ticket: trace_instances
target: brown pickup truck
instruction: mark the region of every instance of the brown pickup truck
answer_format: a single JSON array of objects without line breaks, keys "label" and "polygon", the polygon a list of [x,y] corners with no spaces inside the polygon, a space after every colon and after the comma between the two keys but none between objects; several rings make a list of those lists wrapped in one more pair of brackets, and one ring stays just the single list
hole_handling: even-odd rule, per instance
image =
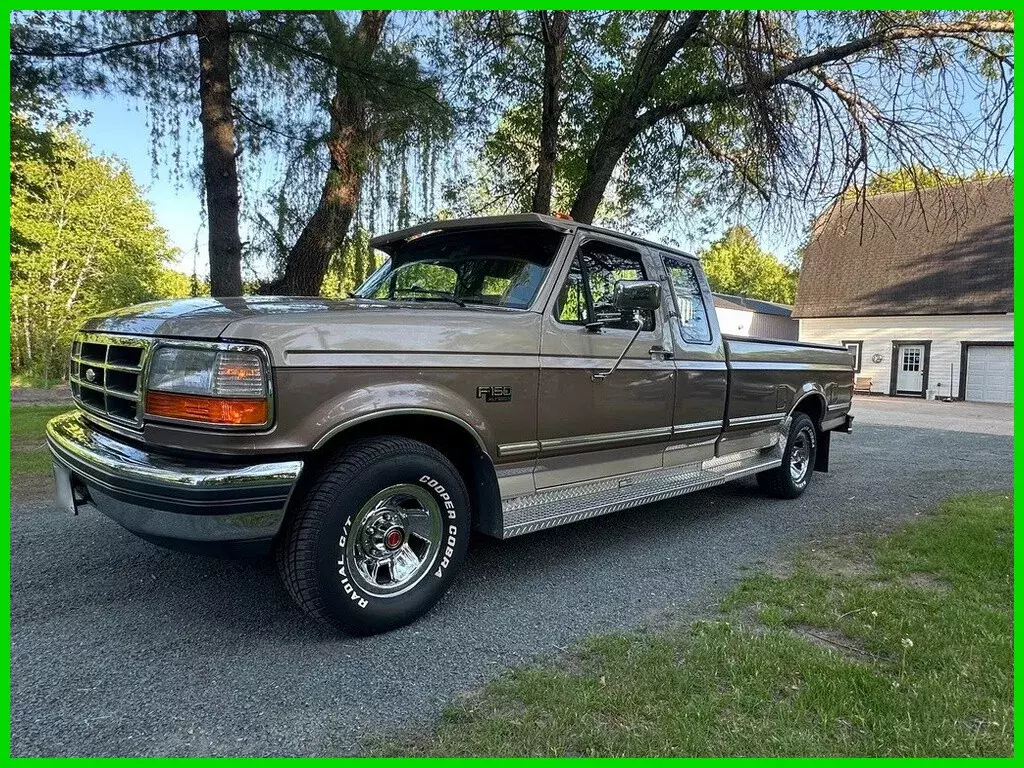
[{"label": "brown pickup truck", "polygon": [[357,634],[381,631],[412,621],[430,608],[453,581],[474,530],[502,539],[625,509],[753,475],[768,494],[789,499],[803,494],[815,471],[827,471],[832,431],[850,431],[854,363],[845,348],[721,336],[699,262],[684,252],[572,221],[533,214],[429,223],[377,238],[371,244],[390,257],[349,300],[255,297],[154,302],[89,319],[73,344],[69,373],[77,409],[48,423],[59,501],[72,512],[87,502],[132,532],[159,545],[224,555],[273,552],[288,591],[308,614]]}]

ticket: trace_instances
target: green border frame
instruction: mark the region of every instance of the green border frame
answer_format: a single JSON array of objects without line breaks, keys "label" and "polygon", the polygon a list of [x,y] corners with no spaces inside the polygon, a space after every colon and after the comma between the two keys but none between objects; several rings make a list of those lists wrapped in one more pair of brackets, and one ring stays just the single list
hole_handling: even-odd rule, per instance
[{"label": "green border frame", "polygon": [[[2,680],[7,695],[3,697],[2,756],[10,756],[11,737],[10,677],[11,673],[10,578],[11,532],[8,524],[3,539],[2,578],[4,583],[2,593],[3,623],[8,641],[4,646]],[[388,1],[380,6],[398,10],[469,9],[537,9],[550,7],[542,3],[525,2],[511,3],[506,0],[488,3],[449,1],[438,3]],[[57,10],[158,9],[186,5],[177,3],[133,2],[113,0],[105,3],[66,3],[10,4],[6,10]],[[201,1],[186,6],[191,9],[280,9],[282,4],[267,1],[212,3]],[[1020,267],[1024,266],[1024,233],[1014,229],[1014,296],[1024,285]],[[180,760],[190,764],[207,763],[223,764],[254,760],[286,761],[296,758],[183,758],[157,757],[150,760]],[[634,9],[636,2],[570,3],[567,8]],[[319,0],[308,0],[299,4],[301,8],[358,9],[365,6]],[[3,31],[4,60],[2,83],[9,93],[10,24]],[[403,764],[433,761],[428,758],[344,758],[360,762],[371,761],[377,764]],[[124,761],[134,758],[16,758],[57,762],[84,760],[91,764]],[[1018,668],[1023,657],[1020,648],[1024,633],[1019,621],[1014,621],[1014,665]],[[893,4],[872,2],[857,4],[837,3],[835,9],[892,9]],[[528,762],[525,758],[484,759],[463,757],[455,762],[515,764]],[[10,303],[10,262],[3,260],[2,295],[8,308]],[[1014,438],[1014,504],[1019,507],[1022,492],[1018,482],[1018,445]],[[10,407],[0,415],[0,434],[9,445],[10,436]],[[1014,213],[1024,211],[1024,187],[1014,185]],[[9,118],[0,129],[0,142],[10,155]],[[10,323],[0,330],[0,340],[10,360]],[[801,10],[792,4],[769,2],[747,7]],[[949,9],[991,9],[993,4],[953,3]],[[1014,393],[1017,404],[1024,401],[1024,379],[1015,377]],[[900,9],[933,9],[934,5],[916,2],[894,4]],[[4,483],[10,489],[10,453],[2,461]],[[10,402],[10,366],[3,380],[3,391],[6,402]],[[830,762],[846,765],[864,762],[871,758],[842,758]],[[708,3],[700,6],[716,9],[737,9],[736,4]],[[1024,421],[1024,416],[1018,407],[1014,415],[1014,434]],[[931,762],[939,758],[902,758],[905,764]],[[1014,335],[1024,327],[1024,321],[1014,312]],[[1014,574],[1015,606],[1020,602],[1019,579]],[[1014,124],[1014,143],[1024,135],[1024,127]],[[1024,354],[1015,344],[1014,364],[1017,369]],[[1020,527],[1014,524],[1014,548],[1021,544]],[[1014,95],[1014,110],[1024,102],[1024,98],[1018,90]],[[331,762],[342,758],[300,758],[320,763]],[[10,208],[9,165],[4,191]],[[645,759],[613,759],[618,764],[633,764]],[[4,243],[9,253],[10,227],[3,230]],[[1015,711],[1015,732],[1019,730],[1024,717]],[[1015,48],[1024,37],[1024,32],[1014,31]],[[695,6],[666,3],[658,7],[685,8]],[[1014,157],[1015,177],[1024,162]],[[576,760],[580,758],[538,758],[545,761]],[[740,762],[731,758],[717,758],[716,763]],[[1014,700],[1019,690],[1019,678],[1014,679]],[[758,761],[774,761],[780,758],[752,758]],[[798,758],[786,762],[805,761],[813,758]],[[10,517],[10,498],[8,494],[7,509]]]}]

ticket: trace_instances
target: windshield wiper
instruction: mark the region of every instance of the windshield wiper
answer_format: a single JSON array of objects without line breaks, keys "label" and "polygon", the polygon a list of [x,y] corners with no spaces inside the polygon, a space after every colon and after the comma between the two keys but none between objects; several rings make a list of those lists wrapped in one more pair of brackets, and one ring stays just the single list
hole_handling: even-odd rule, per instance
[{"label": "windshield wiper", "polygon": [[449,301],[456,304],[461,307],[465,307],[465,302],[449,293],[442,291],[427,289],[417,286],[402,288],[396,288],[394,292],[409,293],[414,293],[428,295],[435,297],[442,300]]}]

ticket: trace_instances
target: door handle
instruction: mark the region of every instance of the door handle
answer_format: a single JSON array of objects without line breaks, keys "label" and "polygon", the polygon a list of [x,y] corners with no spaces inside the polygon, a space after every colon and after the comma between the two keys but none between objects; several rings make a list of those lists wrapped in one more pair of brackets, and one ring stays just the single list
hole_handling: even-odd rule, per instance
[{"label": "door handle", "polygon": [[650,348],[648,352],[652,359],[660,358],[662,360],[669,360],[673,358],[673,352],[664,348],[659,345],[655,345]]}]

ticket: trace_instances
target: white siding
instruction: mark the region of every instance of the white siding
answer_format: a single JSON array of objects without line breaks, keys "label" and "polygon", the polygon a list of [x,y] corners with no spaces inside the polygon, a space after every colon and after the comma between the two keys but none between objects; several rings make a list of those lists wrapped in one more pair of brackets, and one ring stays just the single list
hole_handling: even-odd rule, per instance
[{"label": "white siding", "polygon": [[729,308],[715,307],[716,313],[722,334],[741,336],[750,336],[750,330],[754,313],[751,311],[746,311]]},{"label": "white siding", "polygon": [[[961,341],[1013,341],[1013,314],[1001,315],[897,316],[883,317],[806,318],[800,320],[800,341],[839,344],[844,341],[863,341],[861,370],[858,377],[872,377],[872,392],[888,393],[891,373],[892,342],[896,340],[917,341],[931,341],[928,376],[925,389],[935,395],[959,397]],[[882,356],[877,364],[871,359],[876,355]]]}]

